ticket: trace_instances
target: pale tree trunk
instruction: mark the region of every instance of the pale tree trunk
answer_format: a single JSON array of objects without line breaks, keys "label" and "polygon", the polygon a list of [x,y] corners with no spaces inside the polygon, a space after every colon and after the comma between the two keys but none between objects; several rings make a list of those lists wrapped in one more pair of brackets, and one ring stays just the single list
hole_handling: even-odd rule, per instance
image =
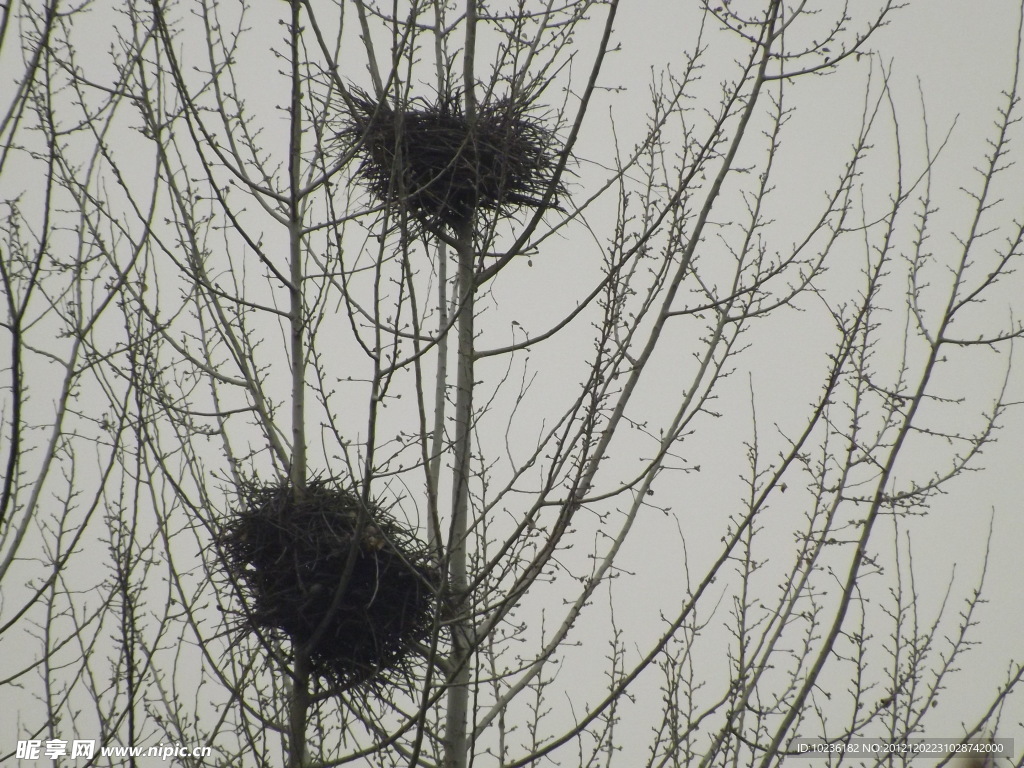
[{"label": "pale tree trunk", "polygon": [[[448,333],[441,333],[437,343],[437,369],[435,374],[433,427],[429,443],[427,482],[428,505],[427,532],[428,543],[435,557],[442,560],[444,541],[439,512],[439,491],[445,438],[444,421],[447,410],[446,390],[448,382]],[[448,250],[445,243],[440,243],[437,252],[439,328],[447,329],[449,303],[447,279],[447,266]]]},{"label": "pale tree trunk", "polygon": [[[440,239],[437,243],[436,261],[438,288],[438,327],[440,331],[437,343],[437,366],[435,375],[433,427],[429,442],[427,482],[428,505],[427,536],[430,547],[439,561],[443,558],[444,538],[439,514],[440,504],[439,498],[441,473],[445,439],[444,422],[447,411],[448,357],[448,336],[450,299],[448,293],[448,243]],[[447,76],[443,63],[444,37],[442,30],[445,25],[443,8],[437,3],[434,18],[435,27],[434,34],[436,88],[439,94],[444,91]]]},{"label": "pale tree trunk", "polygon": [[449,594],[454,616],[451,624],[450,687],[448,693],[444,765],[448,768],[462,768],[468,761],[467,725],[472,637],[472,608],[468,593],[467,545],[474,374],[474,264],[472,217],[459,227],[456,237],[458,267],[456,289],[458,313],[457,323],[458,345],[452,512],[449,540]]},{"label": "pale tree trunk", "polygon": [[[293,494],[302,494],[306,483],[305,391],[306,336],[303,289],[304,272],[302,243],[303,199],[301,180],[302,168],[302,121],[300,55],[301,2],[292,0],[290,26],[291,85],[289,153],[289,191],[288,212],[290,299],[289,311],[292,425],[292,441],[289,479]],[[309,648],[303,643],[293,642],[294,657],[290,687],[288,730],[288,768],[299,768],[307,763],[306,734],[310,702]]]},{"label": "pale tree trunk", "polygon": [[[446,713],[444,767],[463,768],[468,765],[468,718],[472,644],[472,602],[468,593],[468,511],[473,409],[474,369],[475,262],[473,230],[476,219],[473,211],[457,226],[455,247],[458,261],[456,283],[458,336],[452,517],[449,544],[449,588],[454,615],[451,627],[450,684]],[[477,10],[476,0],[467,0],[463,75],[466,118],[471,128],[476,118],[475,61]]]}]

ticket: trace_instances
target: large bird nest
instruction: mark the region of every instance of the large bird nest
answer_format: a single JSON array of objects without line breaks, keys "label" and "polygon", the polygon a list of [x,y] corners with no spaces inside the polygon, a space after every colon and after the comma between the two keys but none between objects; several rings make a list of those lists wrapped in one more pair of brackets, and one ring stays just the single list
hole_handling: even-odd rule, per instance
[{"label": "large bird nest", "polygon": [[438,577],[427,550],[415,535],[377,507],[367,507],[358,495],[331,482],[313,481],[300,493],[288,483],[250,484],[240,491],[240,503],[219,536],[225,570],[243,598],[242,628],[260,636],[289,637],[295,646],[308,653],[311,673],[338,690],[382,686],[405,681],[433,628]]},{"label": "large bird nest", "polygon": [[485,210],[497,216],[509,216],[521,207],[558,209],[558,199],[566,190],[555,178],[561,148],[551,128],[530,113],[528,106],[512,100],[497,100],[479,105],[472,120],[466,113],[459,96],[439,97],[436,101],[412,100],[402,110],[354,90],[346,100],[348,109],[339,135],[362,160],[357,172],[373,195],[384,204],[401,206],[426,227],[445,225],[452,228],[469,219],[476,210]]}]

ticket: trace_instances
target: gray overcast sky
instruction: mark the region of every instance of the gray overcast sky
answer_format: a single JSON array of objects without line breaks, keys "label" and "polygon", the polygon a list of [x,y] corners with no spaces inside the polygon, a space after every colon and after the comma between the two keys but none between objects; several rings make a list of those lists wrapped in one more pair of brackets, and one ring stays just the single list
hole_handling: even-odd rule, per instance
[{"label": "gray overcast sky", "polygon": [[[864,107],[866,76],[873,66],[875,95],[884,67],[890,72],[907,178],[916,177],[925,168],[924,114],[933,150],[955,126],[934,173],[935,200],[942,208],[933,238],[937,265],[956,242],[949,232],[962,226],[967,207],[958,185],[972,183],[971,170],[984,153],[1001,91],[1010,85],[1020,6],[1008,0],[910,2],[873,41],[880,58],[855,62],[839,75],[808,80],[787,92],[795,109],[780,159],[779,224],[770,228],[771,247],[785,249],[820,203],[822,187],[836,178]],[[727,518],[741,500],[745,441],[752,439],[751,407],[757,407],[759,436],[769,460],[799,424],[820,383],[812,375],[831,336],[818,307],[808,302],[803,313],[787,312],[751,330],[752,347],[740,359],[740,373],[724,384],[723,399],[731,406],[716,423],[702,425],[684,459],[703,470],[654,483],[654,502],[674,508],[672,514],[644,519],[622,553],[621,568],[637,575],[616,583],[615,621],[644,635],[658,632],[654,611],[679,595],[663,588],[696,573],[714,555]],[[1003,676],[1008,658],[1024,656],[1020,553],[1024,538],[1024,471],[1024,416],[1017,407],[1005,415],[999,439],[981,457],[987,472],[962,476],[927,518],[900,524],[912,541],[924,622],[934,613],[952,577],[952,604],[959,605],[978,578],[990,518],[995,528],[983,616],[984,645],[967,659],[975,670],[954,680],[936,718],[947,730],[930,735],[957,736],[968,704],[979,705]],[[545,241],[530,268],[518,261],[502,275],[479,326],[483,345],[508,343],[513,321],[537,333],[570,307],[595,278],[608,227],[599,207],[590,216],[601,237]],[[602,84],[629,87],[626,93],[603,96],[624,149],[643,129],[636,116],[644,103],[651,75],[671,61],[678,74],[679,55],[696,41],[694,2],[623,3],[615,37],[623,49],[612,56]],[[532,369],[543,373],[535,411],[524,409],[518,424],[524,444],[534,436],[545,406],[572,397],[590,349],[590,329],[580,324],[559,341],[534,353]],[[995,359],[969,352],[950,377],[944,395],[967,398],[972,408],[984,410],[998,391],[1005,356]],[[761,556],[768,560],[764,585],[767,595],[793,547],[792,524],[806,500],[796,485],[777,501],[777,518],[768,518]],[[249,73],[253,110],[265,112],[268,132],[282,131],[280,61],[265,55]],[[693,365],[682,343],[665,351],[661,377],[647,383],[641,411],[664,420],[661,405]],[[597,110],[579,145],[581,195],[587,182],[600,177],[590,165],[608,160],[613,125]],[[562,686],[586,698],[605,685],[590,662],[607,651],[602,645],[568,653]],[[711,33],[703,86],[711,98],[734,70],[729,45]],[[278,45],[284,4],[254,5],[257,46]],[[1003,174],[1005,218],[1024,217],[1021,165]],[[883,180],[893,176],[891,132],[881,131],[875,156],[865,165]],[[1009,292],[983,309],[1000,323],[1024,313],[1017,292]],[[581,620],[577,637],[606,636],[611,613],[598,607]],[[1024,707],[1019,696],[1001,734],[1018,738],[1018,753],[1024,748]],[[647,444],[624,439],[617,454],[625,474]],[[725,664],[720,648],[709,642],[701,648],[712,675]],[[1024,370],[1018,365],[1009,383],[1009,401],[1024,401]],[[718,639],[729,608],[725,603],[713,615],[709,637]],[[85,23],[95,25],[98,40],[107,21],[99,6]],[[849,265],[836,266],[837,279],[857,276],[856,254]],[[483,363],[482,375],[500,376],[500,364]],[[108,48],[98,45],[86,55],[100,63]],[[681,562],[677,531],[687,544],[688,563]],[[647,723],[633,714],[638,741]],[[712,262],[717,244],[709,237],[706,257]],[[865,182],[868,193],[883,187],[869,177]],[[353,420],[353,430],[363,429],[361,410]],[[888,297],[898,304],[902,285]],[[917,468],[910,462],[901,470],[909,475]],[[899,233],[910,236],[910,219]],[[869,196],[869,206],[886,202]],[[124,136],[124,147],[139,137]],[[144,176],[149,168],[128,169]]]}]

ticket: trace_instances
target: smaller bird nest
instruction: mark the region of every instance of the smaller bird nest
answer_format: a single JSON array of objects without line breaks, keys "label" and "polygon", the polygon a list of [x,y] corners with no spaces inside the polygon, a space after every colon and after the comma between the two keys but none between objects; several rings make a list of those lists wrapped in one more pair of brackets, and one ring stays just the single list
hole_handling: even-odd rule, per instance
[{"label": "smaller bird nest", "polygon": [[288,483],[251,484],[240,490],[240,504],[218,537],[228,577],[237,585],[245,607],[242,627],[259,635],[285,636],[309,654],[311,673],[339,690],[399,683],[409,678],[414,660],[433,629],[438,576],[426,547],[414,534],[377,507],[368,508],[356,494],[333,483],[316,480],[300,493]]},{"label": "smaller bird nest", "polygon": [[566,192],[555,179],[561,148],[551,129],[540,120],[529,115],[527,106],[506,99],[480,105],[472,121],[466,114],[458,96],[442,97],[432,103],[415,99],[402,111],[360,92],[353,92],[348,100],[349,110],[340,134],[362,160],[358,173],[372,194],[383,203],[400,205],[424,225],[454,227],[481,209],[505,217],[522,207],[558,209],[558,198]]}]

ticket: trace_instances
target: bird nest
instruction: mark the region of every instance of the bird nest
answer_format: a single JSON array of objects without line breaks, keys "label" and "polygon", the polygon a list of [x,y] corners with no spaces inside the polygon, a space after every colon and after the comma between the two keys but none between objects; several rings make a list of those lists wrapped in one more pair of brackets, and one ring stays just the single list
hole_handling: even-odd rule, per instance
[{"label": "bird nest", "polygon": [[311,673],[340,690],[394,683],[408,679],[414,660],[433,630],[438,578],[426,548],[413,533],[376,507],[368,508],[357,494],[326,481],[312,481],[301,494],[291,484],[251,484],[241,489],[239,506],[218,537],[226,570],[244,602],[243,628],[261,635],[285,636],[308,655]]},{"label": "bird nest", "polygon": [[566,192],[556,178],[561,149],[550,127],[530,114],[526,106],[507,99],[479,106],[473,119],[468,117],[458,97],[440,98],[435,102],[412,101],[402,110],[358,92],[353,92],[347,100],[348,110],[340,135],[362,160],[357,172],[370,191],[381,203],[399,205],[426,226],[445,225],[452,228],[468,220],[477,209],[506,217],[521,207],[558,208],[558,197]]}]

